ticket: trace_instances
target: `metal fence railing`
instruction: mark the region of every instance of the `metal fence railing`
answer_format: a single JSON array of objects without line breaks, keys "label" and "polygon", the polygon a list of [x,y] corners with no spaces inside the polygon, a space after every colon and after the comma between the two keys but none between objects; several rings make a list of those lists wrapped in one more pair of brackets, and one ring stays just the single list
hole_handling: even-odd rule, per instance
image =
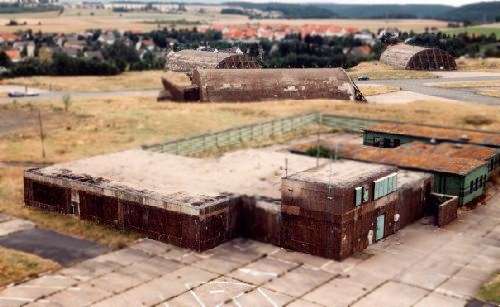
[{"label": "metal fence railing", "polygon": [[245,142],[249,142],[263,140],[273,136],[277,136],[301,129],[311,124],[319,122],[318,118],[321,114],[317,113],[309,113],[301,115],[282,118],[255,124],[247,125],[216,132],[203,134],[159,144],[142,146],[145,149],[165,153],[169,153],[181,155],[187,155],[194,154],[216,149],[240,144]]},{"label": "metal fence railing", "polygon": [[[380,123],[402,123],[397,121],[361,118],[328,114],[322,114],[317,112],[281,118],[259,123],[232,128],[212,133],[208,133],[180,139],[174,140],[164,143],[152,145],[145,145],[142,149],[165,153],[170,153],[180,155],[190,155],[205,152],[212,150],[241,144],[247,142],[259,141],[267,139],[274,136],[278,136],[298,130],[315,123],[336,129],[351,132],[360,132],[364,129],[372,125]],[[450,127],[431,125],[427,125],[433,127],[452,128],[456,127]],[[498,134],[498,132],[481,131]],[[463,129],[472,131],[471,129]]]}]

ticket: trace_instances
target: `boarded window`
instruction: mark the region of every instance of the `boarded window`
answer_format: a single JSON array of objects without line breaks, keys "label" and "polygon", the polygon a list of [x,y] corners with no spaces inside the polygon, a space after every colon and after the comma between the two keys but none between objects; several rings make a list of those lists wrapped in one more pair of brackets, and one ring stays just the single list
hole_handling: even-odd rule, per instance
[{"label": "boarded window", "polygon": [[385,177],[378,179],[374,181],[374,199],[377,199],[387,195],[395,191],[396,191],[397,187],[397,173],[393,173]]},{"label": "boarded window", "polygon": [[361,187],[356,187],[355,190],[355,203],[356,207],[360,206],[362,202],[363,192],[363,188]]},{"label": "boarded window", "polygon": [[380,196],[380,191],[379,193],[380,187],[380,179],[378,179],[374,181],[374,200],[378,199]]}]

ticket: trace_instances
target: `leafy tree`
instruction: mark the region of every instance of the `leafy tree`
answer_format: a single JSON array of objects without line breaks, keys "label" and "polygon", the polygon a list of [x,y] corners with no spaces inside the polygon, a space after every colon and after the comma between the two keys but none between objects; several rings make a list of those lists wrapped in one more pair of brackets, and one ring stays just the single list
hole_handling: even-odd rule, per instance
[{"label": "leafy tree", "polygon": [[0,67],[5,67],[7,68],[12,66],[12,62],[9,57],[4,51],[0,51]]}]

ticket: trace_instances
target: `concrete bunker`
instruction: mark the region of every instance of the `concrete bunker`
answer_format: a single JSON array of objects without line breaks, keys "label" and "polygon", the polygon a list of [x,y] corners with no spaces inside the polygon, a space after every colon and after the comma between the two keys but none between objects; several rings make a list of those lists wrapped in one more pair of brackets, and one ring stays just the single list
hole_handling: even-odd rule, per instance
[{"label": "concrete bunker", "polygon": [[[133,150],[25,171],[25,204],[29,206],[65,214],[72,214],[82,219],[105,224],[121,229],[134,230],[150,238],[199,251],[207,250],[236,237],[242,236],[288,248],[336,259],[342,259],[366,248],[369,244],[389,235],[422,216],[425,209],[432,178],[428,174],[400,171],[393,167],[350,161],[331,161],[277,151],[273,148],[236,151],[215,159],[191,158],[143,150]],[[304,223],[336,231],[329,240],[332,250],[321,249],[322,239],[303,227]],[[310,199],[295,199],[290,190],[295,182],[317,188],[319,192]],[[327,194],[330,175],[326,170],[333,168],[332,190],[336,196],[333,202]],[[298,236],[304,236],[309,246],[297,243]],[[364,188],[362,196],[367,200],[356,199],[359,187]],[[381,214],[385,214],[385,223],[376,220]]]},{"label": "concrete bunker", "polygon": [[427,70],[431,71],[436,70],[456,70],[457,66],[454,57],[447,52],[438,48],[427,48],[400,43],[395,45],[388,46],[381,56],[380,61],[395,68],[413,70]]},{"label": "concrete bunker", "polygon": [[[229,69],[197,69],[193,71],[191,85],[183,87],[173,85],[166,78],[163,82],[165,90],[171,92],[172,99],[178,101],[225,102],[246,102],[272,100],[299,99],[331,99],[361,101],[365,102],[366,100],[361,92],[342,68],[330,68],[314,69],[245,69],[241,70]],[[198,96],[194,94],[197,90]]]},{"label": "concrete bunker", "polygon": [[243,53],[223,52],[218,52],[195,50],[186,49],[176,52],[167,53],[165,69],[174,72],[182,72],[191,75],[194,70],[199,69],[243,69],[260,68],[261,66],[257,60]]}]

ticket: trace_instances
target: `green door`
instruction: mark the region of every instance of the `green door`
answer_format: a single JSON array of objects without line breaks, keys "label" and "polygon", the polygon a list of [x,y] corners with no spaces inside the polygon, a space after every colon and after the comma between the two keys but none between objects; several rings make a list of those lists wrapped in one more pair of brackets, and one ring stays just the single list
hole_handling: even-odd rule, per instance
[{"label": "green door", "polygon": [[386,215],[381,215],[377,217],[377,221],[376,236],[376,241],[381,240],[384,236],[385,217],[385,216]]}]

